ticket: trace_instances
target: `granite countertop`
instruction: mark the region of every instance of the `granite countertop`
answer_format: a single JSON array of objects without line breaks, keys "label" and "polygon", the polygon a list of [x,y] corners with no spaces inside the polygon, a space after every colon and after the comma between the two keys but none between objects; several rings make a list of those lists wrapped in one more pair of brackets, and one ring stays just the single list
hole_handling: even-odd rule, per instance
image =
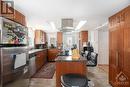
[{"label": "granite countertop", "polygon": [[33,49],[29,51],[29,55],[30,54],[41,51],[45,50],[47,49]]},{"label": "granite countertop", "polygon": [[59,56],[54,60],[57,62],[74,62],[87,61],[87,59],[81,56],[80,57],[79,59],[72,59],[72,56]]}]

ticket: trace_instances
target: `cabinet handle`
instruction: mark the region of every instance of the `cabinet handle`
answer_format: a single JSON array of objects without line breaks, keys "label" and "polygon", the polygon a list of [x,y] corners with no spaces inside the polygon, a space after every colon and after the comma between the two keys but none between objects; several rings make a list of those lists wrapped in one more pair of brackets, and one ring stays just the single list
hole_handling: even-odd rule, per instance
[{"label": "cabinet handle", "polygon": [[118,59],[119,61],[119,52],[117,50],[116,55],[116,65],[118,68],[119,63]]}]

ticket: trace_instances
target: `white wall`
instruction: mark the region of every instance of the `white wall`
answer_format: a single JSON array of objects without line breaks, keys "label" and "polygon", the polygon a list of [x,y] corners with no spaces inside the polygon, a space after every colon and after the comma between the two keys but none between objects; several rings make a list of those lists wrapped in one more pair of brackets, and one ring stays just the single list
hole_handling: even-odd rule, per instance
[{"label": "white wall", "polygon": [[32,48],[34,47],[34,40],[35,34],[35,30],[30,27],[28,29],[28,38],[29,42],[28,40],[29,44],[29,47]]},{"label": "white wall", "polygon": [[109,36],[108,27],[102,27],[102,29],[96,30],[92,30],[88,32],[88,39],[91,43],[94,48],[94,52],[98,53],[98,64],[109,64]]},{"label": "white wall", "polygon": [[89,40],[94,48],[94,52],[98,53],[98,30],[91,30],[93,31],[88,31],[88,42]]},{"label": "white wall", "polygon": [[55,33],[47,33],[47,37],[48,47],[52,46],[51,45],[50,40],[50,38],[55,38],[54,46],[57,46],[57,32],[53,32]]},{"label": "white wall", "polygon": [[106,30],[99,30],[98,33],[98,64],[109,64],[109,32]]}]

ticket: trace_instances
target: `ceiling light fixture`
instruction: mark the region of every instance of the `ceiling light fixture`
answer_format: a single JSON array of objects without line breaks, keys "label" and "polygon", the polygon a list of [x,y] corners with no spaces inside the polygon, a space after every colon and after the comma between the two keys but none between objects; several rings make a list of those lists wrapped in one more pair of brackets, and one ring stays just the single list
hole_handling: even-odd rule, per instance
[{"label": "ceiling light fixture", "polygon": [[75,30],[79,30],[82,26],[83,28],[83,25],[88,21],[80,21]]},{"label": "ceiling light fixture", "polygon": [[50,24],[53,30],[56,30],[56,26],[55,26],[54,22],[50,22]]},{"label": "ceiling light fixture", "polygon": [[54,22],[50,22],[50,24],[52,28],[53,31],[58,31],[56,28],[55,23]]},{"label": "ceiling light fixture", "polygon": [[107,23],[109,22],[106,22],[100,26],[97,27],[96,30],[101,28],[109,24]]}]

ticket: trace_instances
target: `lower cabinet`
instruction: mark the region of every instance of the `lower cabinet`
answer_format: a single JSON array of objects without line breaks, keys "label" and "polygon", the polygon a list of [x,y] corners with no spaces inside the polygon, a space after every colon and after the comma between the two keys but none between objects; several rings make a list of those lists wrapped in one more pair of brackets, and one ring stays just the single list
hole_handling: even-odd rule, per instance
[{"label": "lower cabinet", "polygon": [[48,49],[48,61],[55,61],[55,59],[57,56],[59,52],[60,51],[56,48],[51,48],[53,49]]},{"label": "lower cabinet", "polygon": [[35,59],[36,63],[36,70],[37,72],[40,68],[41,70],[41,68],[47,61],[47,51],[45,50],[43,51],[37,52],[36,55],[36,61]]}]

